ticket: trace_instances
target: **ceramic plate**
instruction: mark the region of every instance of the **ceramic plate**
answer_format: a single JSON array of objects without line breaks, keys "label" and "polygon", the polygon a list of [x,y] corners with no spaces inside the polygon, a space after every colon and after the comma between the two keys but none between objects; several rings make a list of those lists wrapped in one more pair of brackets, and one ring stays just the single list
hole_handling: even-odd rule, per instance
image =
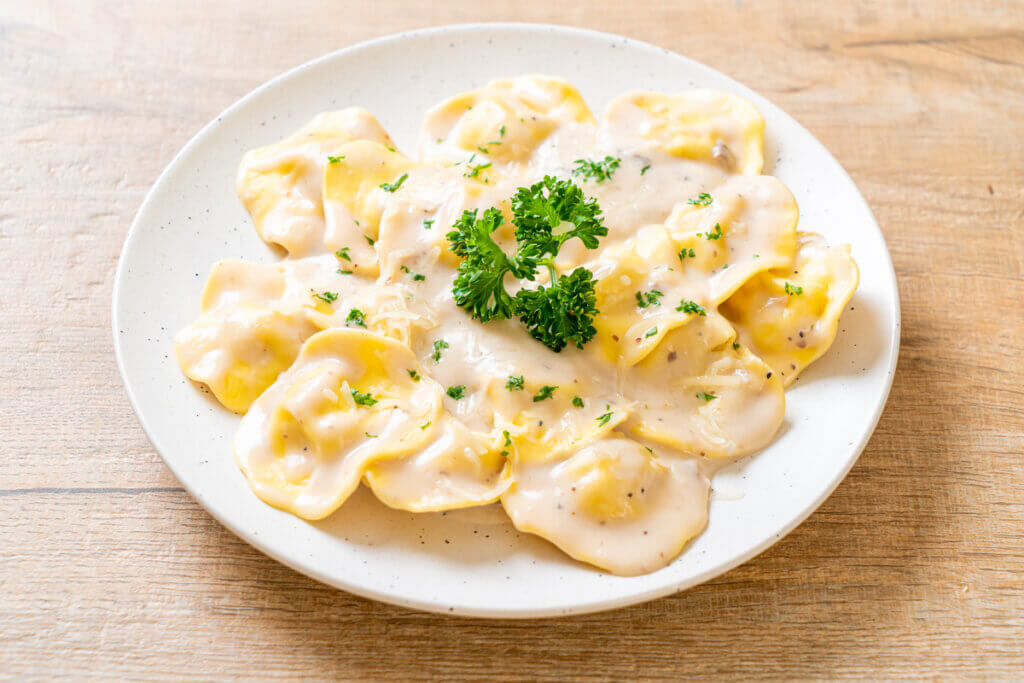
[{"label": "ceramic plate", "polygon": [[[366,597],[429,611],[495,617],[533,617],[597,611],[649,600],[707,581],[764,550],[809,516],[846,475],[870,436],[885,403],[897,357],[899,318],[895,277],[883,237],[865,201],[841,166],[809,132],[769,101],[723,74],[667,50],[613,35],[542,25],[486,24],[436,28],[387,37],[337,51],[284,74],[241,99],[197,134],[167,167],[146,198],[127,237],[117,270],[113,301],[114,344],[128,395],[149,438],[186,489],[221,523],[266,554],[320,581]],[[766,118],[766,170],[786,183],[799,201],[802,229],[822,233],[830,244],[850,243],[861,273],[860,286],[843,316],[835,345],[787,391],[787,419],[772,446],[716,476],[708,529],[670,566],[648,575],[622,579],[575,562],[539,538],[517,532],[496,508],[418,515],[387,509],[363,488],[329,519],[312,524],[265,505],[253,495],[232,458],[232,438],[239,420],[185,380],[174,359],[172,335],[198,315],[200,292],[213,262],[229,256],[270,262],[278,259],[260,240],[234,191],[235,170],[244,151],[279,140],[322,111],[352,105],[365,106],[377,116],[403,150],[414,151],[417,129],[427,109],[445,98],[500,77],[536,72],[559,76],[577,85],[596,114],[615,95],[632,88],[672,92],[700,86],[736,93],[753,101]]]}]

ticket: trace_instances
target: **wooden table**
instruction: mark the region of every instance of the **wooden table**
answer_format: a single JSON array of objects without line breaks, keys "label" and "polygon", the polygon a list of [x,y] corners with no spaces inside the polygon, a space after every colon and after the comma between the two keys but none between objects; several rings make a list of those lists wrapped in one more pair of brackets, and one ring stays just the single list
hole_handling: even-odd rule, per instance
[{"label": "wooden table", "polygon": [[[287,2],[7,2],[0,9],[0,387],[0,676],[190,677],[279,676],[510,678],[533,677],[1024,677],[1024,4],[1020,0],[809,2],[549,2],[542,0],[439,2],[291,0]],[[654,603],[604,614],[548,621],[502,622],[438,617],[374,603],[325,587],[270,560],[223,529],[181,488],[144,436],[123,392],[112,351],[109,313],[114,266],[129,224],[147,189],[170,158],[208,119],[259,83],[314,56],[366,39],[410,28],[479,20],[521,20],[563,23],[623,33],[687,54],[743,81],[779,104],[817,135],[851,173],[877,215],[896,263],[903,306],[903,341],[893,392],[876,433],[851,474],[814,516],[763,555],[705,585]]]}]

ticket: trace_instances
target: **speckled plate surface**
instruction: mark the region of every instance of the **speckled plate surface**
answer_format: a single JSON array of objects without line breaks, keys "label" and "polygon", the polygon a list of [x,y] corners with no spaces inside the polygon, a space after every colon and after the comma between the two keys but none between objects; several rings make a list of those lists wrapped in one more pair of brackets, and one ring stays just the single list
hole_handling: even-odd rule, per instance
[{"label": "speckled plate surface", "polygon": [[[597,611],[645,601],[704,582],[763,551],[811,514],[846,475],[873,431],[889,392],[898,349],[899,315],[895,277],[885,243],[869,209],[847,174],[812,135],[770,102],[718,72],[666,50],[613,35],[543,25],[487,24],[436,28],[387,37],[334,52],[276,78],[240,100],[196,135],[167,167],[146,198],[127,237],[116,274],[113,303],[115,349],[128,395],[150,439],[179,480],[217,520],[268,555],[321,581],[364,596],[428,611],[495,617],[533,617]],[[230,256],[270,262],[277,259],[258,238],[233,189],[236,167],[244,151],[278,140],[321,111],[357,104],[372,110],[404,150],[412,150],[424,111],[444,98],[499,77],[535,72],[557,75],[577,85],[597,114],[611,97],[631,88],[670,91],[706,86],[751,98],[766,118],[766,170],[790,186],[801,208],[801,228],[823,234],[830,244],[850,243],[861,273],[861,284],[843,317],[835,346],[787,391],[787,419],[773,445],[716,476],[708,529],[673,564],[655,573],[631,578],[613,577],[572,560],[542,540],[516,532],[500,511],[490,508],[417,516],[386,508],[363,489],[326,521],[309,523],[265,505],[252,494],[232,458],[231,443],[239,419],[193,387],[178,370],[172,347],[173,334],[198,315],[200,291],[213,262]]]}]

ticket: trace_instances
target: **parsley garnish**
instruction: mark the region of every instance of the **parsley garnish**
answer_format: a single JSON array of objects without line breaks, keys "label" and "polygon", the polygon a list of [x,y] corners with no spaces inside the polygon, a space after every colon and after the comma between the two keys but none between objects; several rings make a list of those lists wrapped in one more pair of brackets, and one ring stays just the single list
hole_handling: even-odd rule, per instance
[{"label": "parsley garnish", "polygon": [[607,412],[601,415],[596,418],[599,426],[604,426],[609,422],[615,412],[613,411]]},{"label": "parsley garnish", "polygon": [[710,194],[706,192],[701,192],[696,198],[692,198],[688,200],[688,204],[695,206],[705,207],[711,204],[713,200]]},{"label": "parsley garnish", "polygon": [[435,221],[435,219],[428,219],[423,221],[423,225],[424,229],[431,229]]},{"label": "parsley garnish", "polygon": [[735,342],[731,344],[733,345],[732,346],[733,350],[737,350],[740,348],[740,344]]},{"label": "parsley garnish", "polygon": [[425,281],[425,275],[417,273],[413,273],[410,278],[414,281]]},{"label": "parsley garnish", "polygon": [[707,393],[702,391],[697,393],[696,396],[706,402],[717,398],[717,395]]},{"label": "parsley garnish", "polygon": [[[546,177],[530,187],[520,187],[512,199],[513,221],[518,248],[514,255],[506,254],[490,236],[504,223],[504,215],[496,208],[487,209],[481,216],[476,210],[464,212],[447,235],[452,250],[463,258],[453,288],[456,303],[482,322],[518,316],[534,337],[556,352],[573,342],[579,349],[597,333],[592,323],[596,310],[593,273],[581,267],[560,278],[554,269],[554,259],[564,242],[576,237],[588,248],[597,248],[599,237],[607,234],[597,201],[586,199],[579,187],[570,181]],[[513,297],[505,290],[504,277],[509,273],[518,278],[532,281],[539,266],[547,267],[551,284],[533,289],[523,288]]]},{"label": "parsley garnish", "polygon": [[340,269],[340,268],[336,271],[339,274],[346,275],[350,275],[354,272],[352,270]]},{"label": "parsley garnish", "polygon": [[403,173],[396,181],[390,184],[384,183],[379,185],[379,187],[387,192],[392,193],[399,189],[404,182],[408,177],[408,173]]},{"label": "parsley garnish", "polygon": [[363,393],[355,389],[351,389],[351,394],[355,403],[360,406],[373,406],[378,402],[377,399],[373,398],[369,392]]},{"label": "parsley garnish", "polygon": [[686,300],[682,300],[679,306],[674,310],[690,314],[696,314],[700,316],[706,316],[706,309],[692,301]]},{"label": "parsley garnish", "polygon": [[581,177],[585,180],[593,180],[598,183],[602,182],[611,178],[615,171],[621,165],[621,159],[609,156],[605,156],[603,160],[594,161],[583,159],[578,159],[573,162],[578,166],[572,170],[573,175]]},{"label": "parsley garnish", "polygon": [[326,303],[332,303],[337,300],[338,294],[334,292],[329,291],[325,291],[321,293],[315,292],[311,293],[313,297],[318,299]]},{"label": "parsley garnish", "polygon": [[683,247],[678,255],[679,259],[682,260],[686,258],[687,256],[691,258],[695,258],[695,252],[693,248],[689,248]]},{"label": "parsley garnish", "polygon": [[433,345],[434,351],[432,357],[435,362],[439,362],[441,358],[441,350],[449,348],[449,345],[444,339],[434,340]]},{"label": "parsley garnish", "polygon": [[466,387],[463,385],[458,385],[447,388],[446,392],[448,396],[455,400],[461,400],[464,396]]},{"label": "parsley garnish", "polygon": [[361,327],[366,328],[365,315],[360,309],[353,308],[349,312],[345,320],[346,325],[351,324]]},{"label": "parsley garnish", "polygon": [[506,132],[506,127],[503,123],[503,125],[501,125],[499,129],[500,137],[504,137]]},{"label": "parsley garnish", "polygon": [[803,291],[802,287],[792,285],[787,281],[784,286],[784,289],[787,295],[794,296],[801,295]]},{"label": "parsley garnish", "polygon": [[552,397],[553,394],[558,387],[557,386],[543,385],[533,397],[533,402],[539,402]]},{"label": "parsley garnish", "polygon": [[334,164],[338,163],[342,160],[345,159],[345,155],[335,156],[330,156],[330,154],[327,158],[329,163]]},{"label": "parsley garnish", "polygon": [[350,249],[349,247],[343,247],[335,252],[336,258],[343,259],[350,262],[352,261],[348,253]]},{"label": "parsley garnish", "polygon": [[640,172],[641,177],[642,176],[651,168],[651,164],[646,164],[648,165],[643,166]]},{"label": "parsley garnish", "polygon": [[659,300],[664,294],[658,290],[651,290],[650,292],[644,293],[639,291],[634,294],[639,308],[644,308],[661,305]]},{"label": "parsley garnish", "polygon": [[422,430],[426,430],[432,423],[432,421],[429,421],[420,426],[421,431]]},{"label": "parsley garnish", "polygon": [[412,380],[416,382],[420,381],[421,377],[419,373],[414,369],[408,369],[407,371]]},{"label": "parsley garnish", "polygon": [[584,402],[578,395],[573,397],[571,402],[574,407],[579,408],[584,408]]},{"label": "parsley garnish", "polygon": [[504,441],[503,446],[507,447],[513,445],[511,440],[509,431],[503,429],[503,433]]},{"label": "parsley garnish", "polygon": [[703,237],[707,240],[716,240],[720,239],[723,235],[721,227],[719,223],[716,223],[713,231],[705,233],[698,233],[698,235]]},{"label": "parsley garnish", "polygon": [[[371,247],[375,245],[375,240],[368,236],[363,235],[369,245]],[[358,221],[356,221],[357,226],[358,225]]]},{"label": "parsley garnish", "polygon": [[646,338],[652,337],[652,336],[656,335],[658,331],[658,327],[656,326],[647,331],[644,336]]},{"label": "parsley garnish", "polygon": [[505,388],[510,391],[524,390],[524,376],[509,376],[505,384]]}]

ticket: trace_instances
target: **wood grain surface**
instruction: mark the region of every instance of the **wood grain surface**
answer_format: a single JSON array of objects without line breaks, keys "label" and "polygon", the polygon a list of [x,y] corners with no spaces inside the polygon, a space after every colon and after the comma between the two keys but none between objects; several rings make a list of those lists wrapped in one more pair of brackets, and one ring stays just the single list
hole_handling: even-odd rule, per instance
[{"label": "wood grain surface", "polygon": [[[1007,0],[826,2],[537,0],[135,2],[2,0],[0,15],[0,677],[317,678],[756,678],[1024,678],[1024,43],[1024,2]],[[818,136],[855,178],[886,234],[899,278],[904,337],[895,385],[876,433],[848,478],[810,520],[761,556],[707,584],[643,606],[576,618],[518,622],[446,618],[373,603],[318,584],[253,550],[219,525],[182,489],[147,441],[128,403],[114,361],[110,328],[111,287],[119,249],[144,194],[173,154],[210,118],[259,83],[303,61],[361,40],[413,28],[485,19],[561,23],[621,33],[673,49],[732,75],[775,101]]]}]

